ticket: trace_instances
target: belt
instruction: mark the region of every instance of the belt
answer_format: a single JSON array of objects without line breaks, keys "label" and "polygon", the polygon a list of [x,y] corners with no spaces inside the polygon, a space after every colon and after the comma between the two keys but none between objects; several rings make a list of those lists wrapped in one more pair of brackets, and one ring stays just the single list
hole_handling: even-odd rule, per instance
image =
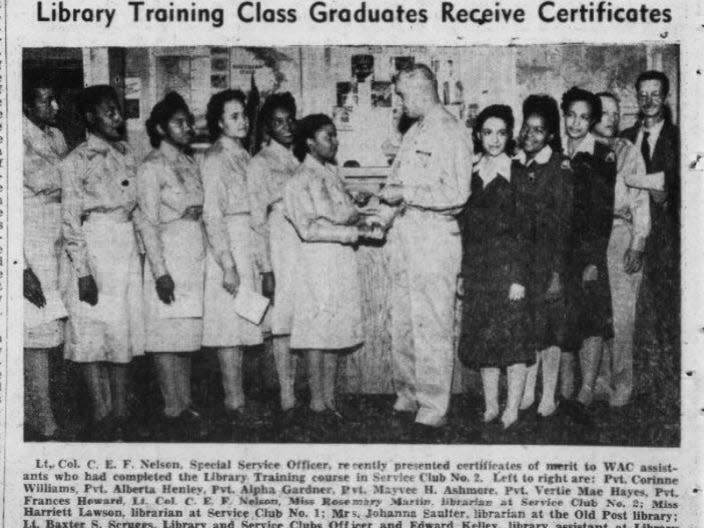
[{"label": "belt", "polygon": [[33,202],[36,204],[61,204],[61,193],[57,192],[53,192],[49,194],[38,194],[31,196],[24,197],[25,202]]},{"label": "belt", "polygon": [[456,218],[453,214],[449,214],[445,212],[441,212],[414,206],[403,205],[399,213],[399,216],[404,216],[408,215],[413,216],[421,216],[426,219],[430,220],[432,219],[441,221],[449,224],[456,223]]},{"label": "belt", "polygon": [[251,216],[251,214],[248,210],[247,212],[243,212],[229,213],[224,215],[224,217],[239,217],[237,216],[247,217]]},{"label": "belt", "polygon": [[85,213],[81,215],[81,222],[85,223],[88,221],[94,222],[125,223],[132,221],[132,216],[131,212],[129,213],[123,209],[119,209],[117,210],[104,212],[98,211],[93,211]]}]

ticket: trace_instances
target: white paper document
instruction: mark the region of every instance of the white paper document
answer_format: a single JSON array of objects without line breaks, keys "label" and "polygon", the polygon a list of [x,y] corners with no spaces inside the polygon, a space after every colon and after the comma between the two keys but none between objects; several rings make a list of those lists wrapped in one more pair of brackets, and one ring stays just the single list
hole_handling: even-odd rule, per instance
[{"label": "white paper document", "polygon": [[259,324],[263,318],[269,304],[269,300],[265,297],[254,291],[246,288],[240,288],[234,300],[234,307],[237,314],[241,317],[254,324]]},{"label": "white paper document", "polygon": [[203,316],[203,303],[202,296],[195,292],[184,291],[180,292],[175,292],[175,299],[172,303],[168,304],[159,301],[158,306],[158,316],[161,318],[171,319],[178,318],[198,318]]}]

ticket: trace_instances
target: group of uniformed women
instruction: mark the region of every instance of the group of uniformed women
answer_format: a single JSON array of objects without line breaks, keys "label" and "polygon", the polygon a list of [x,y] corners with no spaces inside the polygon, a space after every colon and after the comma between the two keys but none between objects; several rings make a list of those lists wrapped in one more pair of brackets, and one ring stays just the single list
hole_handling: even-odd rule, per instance
[{"label": "group of uniformed women", "polygon": [[[242,386],[243,347],[262,343],[262,328],[235,313],[235,298],[241,289],[260,291],[275,300],[271,320],[277,369],[281,384],[282,419],[290,422],[297,407],[294,392],[295,361],[289,347],[306,350],[311,394],[310,411],[320,417],[341,419],[335,400],[337,352],[361,344],[361,313],[357,272],[352,246],[361,237],[382,238],[381,230],[362,224],[334,164],[338,144],[334,125],[326,115],[313,115],[301,120],[293,156],[295,103],[290,94],[273,94],[260,111],[267,142],[253,160],[242,142],[250,132],[243,92],[228,89],[211,97],[206,115],[211,144],[199,166],[191,155],[193,117],[181,95],[170,93],[154,106],[146,125],[153,151],[138,165],[124,139],[124,123],[116,93],[110,86],[92,86],[82,91],[80,108],[87,128],[87,140],[65,157],[66,149],[59,131],[51,126],[56,116],[56,102],[49,86],[27,91],[25,109],[25,194],[28,235],[25,240],[25,298],[37,308],[44,308],[48,294],[61,292],[68,311],[64,357],[80,364],[91,399],[93,439],[123,439],[128,434],[127,363],[145,352],[153,357],[163,401],[164,424],[200,438],[207,434],[206,423],[191,398],[191,353],[207,346],[217,350],[222,376],[226,410],[233,423],[245,423],[249,413]],[[28,329],[25,336],[27,393],[37,412],[28,411],[28,423],[36,436],[49,439],[61,434],[50,411],[47,350],[62,343],[62,328],[56,319]],[[36,109],[48,103],[51,115],[44,119]],[[45,169],[52,177],[36,184]],[[147,255],[142,266],[140,250]],[[59,281],[59,267],[66,268]]]},{"label": "group of uniformed women", "polygon": [[[152,355],[164,404],[165,424],[186,430],[193,438],[207,435],[206,422],[191,397],[191,353],[204,346],[217,349],[228,415],[234,423],[245,423],[250,411],[244,398],[242,373],[243,347],[262,343],[262,328],[235,314],[234,300],[241,289],[260,291],[274,301],[270,321],[275,361],[281,389],[281,414],[284,424],[298,407],[294,393],[295,357],[289,349],[303,349],[307,366],[311,416],[334,421],[344,420],[335,399],[338,354],[362,344],[360,287],[353,246],[362,239],[382,240],[385,229],[365,222],[336,169],[337,135],[332,119],[322,114],[307,115],[294,126],[296,106],[290,94],[271,95],[259,112],[266,140],[253,159],[243,143],[249,132],[245,95],[228,89],[211,97],[206,118],[212,144],[200,165],[192,158],[193,118],[186,102],[173,92],[155,105],[146,124],[153,151],[139,164],[124,139],[124,122],[115,90],[108,86],[90,86],[81,93],[80,109],[87,128],[87,140],[67,155],[61,134],[54,126],[56,104],[51,87],[36,85],[25,94],[25,298],[39,309],[60,291],[68,312],[65,335],[65,358],[80,364],[91,399],[93,438],[118,441],[128,434],[127,363],[145,352]],[[542,365],[542,395],[537,411],[544,418],[555,413],[558,370],[563,370],[562,395],[571,396],[575,353],[579,349],[582,385],[576,401],[591,404],[603,338],[610,336],[611,309],[606,254],[612,224],[616,163],[612,150],[589,133],[602,111],[598,96],[574,87],[561,100],[567,141],[562,150],[558,104],[550,96],[532,95],[525,100],[517,151],[513,140],[514,116],[508,106],[492,105],[480,112],[473,133],[478,160],[471,176],[471,197],[459,217],[463,243],[460,295],[464,298],[459,354],[464,364],[481,370],[485,401],[484,421],[513,426],[520,411],[533,405],[537,365]],[[28,423],[39,438],[56,438],[60,433],[50,410],[47,351],[64,340],[61,325],[55,318],[25,329],[25,367]],[[504,413],[499,414],[499,369],[506,368],[508,395]]]}]

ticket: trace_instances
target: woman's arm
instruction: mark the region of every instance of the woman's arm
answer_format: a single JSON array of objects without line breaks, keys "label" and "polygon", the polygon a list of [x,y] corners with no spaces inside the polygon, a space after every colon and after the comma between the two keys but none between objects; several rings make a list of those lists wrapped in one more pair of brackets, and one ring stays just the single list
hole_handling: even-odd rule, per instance
[{"label": "woman's arm", "polygon": [[201,173],[203,184],[204,199],[203,210],[203,218],[208,239],[216,260],[223,270],[234,268],[235,264],[232,257],[229,238],[224,218],[227,204],[227,190],[223,182],[223,177],[227,176],[227,168],[218,154],[208,153],[201,166]]},{"label": "woman's arm", "polygon": [[344,244],[353,244],[358,240],[359,230],[356,226],[340,225],[335,224],[330,219],[317,216],[316,207],[308,187],[297,177],[286,185],[284,196],[284,200],[286,215],[294,226],[301,239],[307,242],[336,242]]},{"label": "woman's arm", "polygon": [[60,169],[62,196],[62,234],[64,238],[64,246],[69,256],[73,266],[78,276],[83,277],[91,274],[85,236],[82,228],[84,208],[83,191],[81,184],[81,179],[85,170],[85,162],[79,153],[73,153],[60,164]]},{"label": "woman's arm", "polygon": [[137,226],[142,237],[153,276],[157,279],[168,273],[165,262],[163,245],[159,231],[161,202],[159,176],[160,167],[158,163],[146,161],[139,167],[137,175],[138,203],[140,214],[140,221]]}]

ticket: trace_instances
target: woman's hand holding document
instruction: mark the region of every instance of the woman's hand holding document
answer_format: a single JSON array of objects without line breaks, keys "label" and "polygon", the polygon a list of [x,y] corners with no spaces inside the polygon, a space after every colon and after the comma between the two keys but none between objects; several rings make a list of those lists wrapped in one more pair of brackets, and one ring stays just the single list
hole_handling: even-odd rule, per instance
[{"label": "woman's hand holding document", "polygon": [[240,288],[233,302],[234,309],[237,315],[254,324],[259,324],[263,318],[269,304],[269,299],[250,289],[246,288]]}]

